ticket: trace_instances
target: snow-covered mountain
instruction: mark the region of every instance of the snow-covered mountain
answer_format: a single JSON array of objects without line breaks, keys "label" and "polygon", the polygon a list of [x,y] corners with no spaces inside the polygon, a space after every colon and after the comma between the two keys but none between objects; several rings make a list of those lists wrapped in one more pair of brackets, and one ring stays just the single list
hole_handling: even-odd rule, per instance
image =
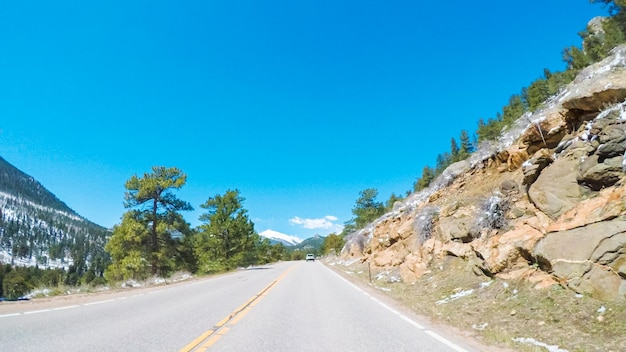
[{"label": "snow-covered mountain", "polygon": [[267,238],[272,241],[279,243],[281,243],[286,246],[293,246],[298,244],[304,241],[298,237],[292,236],[268,229],[258,234],[262,237]]},{"label": "snow-covered mountain", "polygon": [[62,268],[69,269],[72,265],[79,276],[87,270],[94,269],[100,276],[106,265],[108,256],[103,249],[109,234],[108,230],[83,218],[33,178],[15,167],[0,157],[0,264],[8,263],[20,266],[38,266],[42,268]]}]

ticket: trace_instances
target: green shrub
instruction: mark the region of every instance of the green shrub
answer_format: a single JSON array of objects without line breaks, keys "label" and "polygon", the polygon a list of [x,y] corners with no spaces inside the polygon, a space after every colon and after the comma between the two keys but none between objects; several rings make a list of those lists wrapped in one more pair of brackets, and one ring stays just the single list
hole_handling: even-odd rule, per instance
[{"label": "green shrub", "polygon": [[14,270],[6,274],[3,279],[2,284],[3,293],[8,300],[16,300],[30,292],[31,288],[28,284],[25,277],[20,273]]}]

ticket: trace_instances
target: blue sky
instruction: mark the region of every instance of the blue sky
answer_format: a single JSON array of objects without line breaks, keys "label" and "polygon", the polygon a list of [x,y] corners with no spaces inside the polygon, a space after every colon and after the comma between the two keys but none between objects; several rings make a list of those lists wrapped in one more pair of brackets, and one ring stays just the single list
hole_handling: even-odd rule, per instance
[{"label": "blue sky", "polygon": [[409,190],[425,165],[434,166],[437,154],[449,151],[450,141],[464,129],[475,133],[478,119],[494,117],[511,96],[543,74],[543,68],[563,70],[561,49],[581,42],[577,35],[592,17],[607,13],[604,8],[584,0],[471,1],[287,1],[227,1],[0,1],[0,156],[36,179],[82,216],[108,228],[121,221],[125,181],[135,174],[142,175],[155,165],[180,167],[188,176],[187,185],[176,194],[196,208],[184,216],[194,226],[199,225],[200,203],[229,189],[239,189],[258,233],[268,229],[303,238],[332,233],[352,217],[351,211],[361,189],[378,188],[380,202]]}]

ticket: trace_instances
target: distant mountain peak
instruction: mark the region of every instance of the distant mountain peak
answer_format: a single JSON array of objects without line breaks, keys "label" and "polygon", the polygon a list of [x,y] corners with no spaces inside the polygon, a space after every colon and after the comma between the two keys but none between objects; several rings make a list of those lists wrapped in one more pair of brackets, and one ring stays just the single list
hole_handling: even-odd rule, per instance
[{"label": "distant mountain peak", "polygon": [[293,246],[301,243],[303,240],[297,237],[285,234],[269,229],[259,233],[260,236],[268,239],[272,241],[278,242],[288,246]]},{"label": "distant mountain peak", "polygon": [[42,206],[48,207],[70,214],[78,216],[78,214],[55,196],[33,177],[21,171],[0,156],[0,191]]}]

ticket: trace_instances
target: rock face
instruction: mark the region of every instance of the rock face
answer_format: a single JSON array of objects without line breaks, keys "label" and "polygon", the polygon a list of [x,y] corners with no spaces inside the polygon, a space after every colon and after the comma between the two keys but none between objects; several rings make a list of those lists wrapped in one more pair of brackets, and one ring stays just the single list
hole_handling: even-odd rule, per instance
[{"label": "rock face", "polygon": [[523,116],[499,142],[481,146],[469,159],[452,165],[426,189],[414,194],[366,228],[352,235],[342,254],[369,262],[373,270],[398,273],[404,282],[413,282],[446,256],[455,256],[467,261],[468,271],[473,275],[499,276],[505,279],[525,277],[541,289],[558,283],[577,292],[605,299],[624,299],[626,294],[626,139],[626,46],[615,48],[610,57],[584,70],[557,96],[547,101],[541,110]]},{"label": "rock face", "polygon": [[539,241],[534,250],[534,256],[546,267],[542,269],[552,272],[555,276],[567,279],[569,286],[579,292],[593,295],[603,299],[613,298],[616,294],[623,296],[626,292],[626,263],[625,251],[626,241],[626,219],[620,218],[614,220],[590,224],[586,226],[564,231],[549,233]]}]

